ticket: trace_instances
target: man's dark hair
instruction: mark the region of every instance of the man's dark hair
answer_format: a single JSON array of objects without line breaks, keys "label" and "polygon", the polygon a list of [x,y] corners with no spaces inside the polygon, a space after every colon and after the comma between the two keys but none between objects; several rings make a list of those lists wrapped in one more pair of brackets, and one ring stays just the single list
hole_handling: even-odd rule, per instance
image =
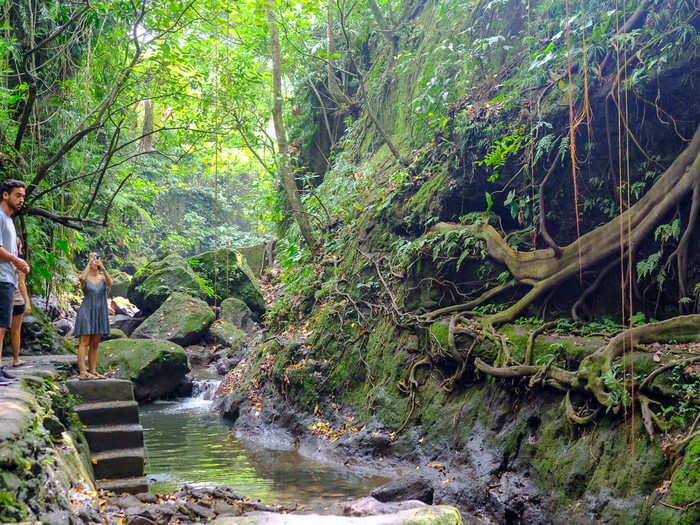
[{"label": "man's dark hair", "polygon": [[2,195],[6,192],[10,193],[16,188],[26,188],[26,184],[22,181],[14,179],[5,179],[0,186],[0,195]]}]

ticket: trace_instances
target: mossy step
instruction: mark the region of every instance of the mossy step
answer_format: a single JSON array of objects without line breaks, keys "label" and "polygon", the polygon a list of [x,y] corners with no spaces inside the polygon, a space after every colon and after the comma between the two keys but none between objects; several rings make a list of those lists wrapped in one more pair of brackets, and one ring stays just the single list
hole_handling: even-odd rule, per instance
[{"label": "mossy step", "polygon": [[139,424],[138,402],[133,401],[110,401],[87,403],[79,404],[75,409],[83,425],[88,426],[131,424]]},{"label": "mossy step", "polygon": [[83,380],[73,379],[66,382],[69,391],[83,402],[88,403],[103,401],[127,401],[134,400],[134,391],[132,382],[128,380],[116,379],[88,380]]},{"label": "mossy step", "polygon": [[98,481],[127,478],[144,475],[144,448],[125,448],[95,453],[92,455],[92,459],[95,476]]},{"label": "mossy step", "polygon": [[148,483],[145,476],[136,476],[127,478],[108,480],[102,480],[97,482],[96,485],[99,490],[109,491],[118,494],[125,493],[136,494],[148,492]]},{"label": "mossy step", "polygon": [[94,453],[123,448],[138,448],[144,446],[143,433],[143,427],[139,424],[127,424],[123,425],[108,425],[94,426],[84,429],[84,434],[87,440],[91,452]]}]

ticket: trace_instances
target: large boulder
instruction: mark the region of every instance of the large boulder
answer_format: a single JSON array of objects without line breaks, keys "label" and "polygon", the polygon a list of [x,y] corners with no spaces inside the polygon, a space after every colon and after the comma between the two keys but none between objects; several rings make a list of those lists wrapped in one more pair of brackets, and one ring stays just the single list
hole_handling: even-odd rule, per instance
[{"label": "large boulder", "polygon": [[192,269],[185,259],[176,254],[170,254],[161,259],[151,261],[134,275],[128,290],[128,299],[137,306],[145,315],[149,315],[159,308],[168,297],[175,292],[184,293],[194,297],[202,298],[207,297],[208,293],[202,280]]},{"label": "large boulder", "polygon": [[253,330],[255,325],[255,314],[253,313],[245,302],[237,298],[231,297],[221,302],[221,320],[226,321],[231,323],[240,329],[249,332]]},{"label": "large boulder", "polygon": [[172,342],[161,340],[133,339],[120,338],[103,342],[100,346],[98,356],[98,370],[102,372],[109,370],[116,370],[116,377],[128,379],[134,382],[135,396],[138,401],[151,401],[159,398],[173,396],[187,380],[186,375],[189,371],[186,354],[183,348]]},{"label": "large boulder", "polygon": [[136,338],[151,339],[162,339],[171,341],[183,346],[197,342],[202,339],[209,326],[215,319],[215,315],[210,306],[202,300],[185,294],[176,292],[171,295],[159,308],[133,331],[132,336]]},{"label": "large boulder", "polygon": [[208,332],[208,339],[214,344],[222,346],[229,347],[234,350],[238,350],[245,342],[247,338],[247,334],[230,322],[221,319],[212,323]]},{"label": "large boulder", "polygon": [[[31,313],[24,316],[21,331],[21,353],[27,355],[56,354],[67,354],[76,352],[74,346],[63,337],[57,328],[51,322],[48,316],[40,309],[33,306]],[[6,334],[8,340],[6,346],[9,350],[9,329]]]},{"label": "large boulder", "polygon": [[189,259],[190,263],[198,275],[205,279],[214,290],[215,294],[222,300],[232,297],[238,298],[245,302],[252,311],[259,316],[265,312],[265,306],[260,287],[258,281],[248,265],[244,257],[239,251],[227,248],[223,248],[218,250],[205,252]]},{"label": "large boulder", "polygon": [[263,268],[263,264],[265,255],[265,244],[263,243],[257,245],[246,247],[241,247],[237,248],[244,256],[249,267],[256,276],[260,275]]},{"label": "large boulder", "polygon": [[112,297],[127,297],[129,288],[131,283],[131,277],[128,273],[118,270],[110,270],[109,274],[113,278],[113,283],[108,294]]},{"label": "large boulder", "polygon": [[410,500],[418,500],[432,506],[433,501],[434,489],[430,481],[414,473],[412,473],[404,477],[391,481],[381,486],[374,489],[371,493],[372,497],[381,502],[394,502]]}]

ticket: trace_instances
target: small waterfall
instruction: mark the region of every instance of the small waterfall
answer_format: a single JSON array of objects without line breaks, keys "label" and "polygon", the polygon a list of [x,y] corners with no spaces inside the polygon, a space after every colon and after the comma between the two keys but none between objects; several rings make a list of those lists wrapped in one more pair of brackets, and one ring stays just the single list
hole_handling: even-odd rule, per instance
[{"label": "small waterfall", "polygon": [[193,385],[192,396],[178,401],[176,405],[169,407],[164,411],[171,413],[191,411],[207,411],[210,409],[213,397],[221,381],[218,379],[206,379],[202,380],[194,380]]}]

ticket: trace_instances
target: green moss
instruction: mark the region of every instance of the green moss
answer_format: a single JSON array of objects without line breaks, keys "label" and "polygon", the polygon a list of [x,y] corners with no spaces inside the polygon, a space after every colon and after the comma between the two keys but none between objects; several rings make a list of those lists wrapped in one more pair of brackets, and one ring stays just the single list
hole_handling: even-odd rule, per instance
[{"label": "green moss", "polygon": [[441,171],[440,173],[433,175],[431,179],[421,186],[417,193],[411,197],[407,206],[408,212],[416,214],[425,220],[431,217],[436,217],[440,215],[442,201],[441,196],[447,189],[447,184],[448,176],[446,171]]},{"label": "green moss", "polygon": [[696,436],[687,446],[684,458],[681,464],[675,471],[671,479],[671,487],[668,499],[671,504],[682,507],[685,507],[694,502],[692,506],[687,507],[686,512],[675,512],[678,525],[691,525],[697,522],[700,517],[700,511],[698,508],[698,498],[700,494],[700,436]]},{"label": "green moss", "polygon": [[440,320],[433,322],[430,326],[429,331],[432,340],[438,344],[443,348],[448,348],[449,344],[449,323],[444,320]]},{"label": "green moss", "polygon": [[169,296],[167,300],[134,331],[132,335],[136,338],[161,339],[172,341],[180,345],[186,345],[191,344],[201,339],[215,318],[215,314],[206,302],[200,299],[176,292]]}]

